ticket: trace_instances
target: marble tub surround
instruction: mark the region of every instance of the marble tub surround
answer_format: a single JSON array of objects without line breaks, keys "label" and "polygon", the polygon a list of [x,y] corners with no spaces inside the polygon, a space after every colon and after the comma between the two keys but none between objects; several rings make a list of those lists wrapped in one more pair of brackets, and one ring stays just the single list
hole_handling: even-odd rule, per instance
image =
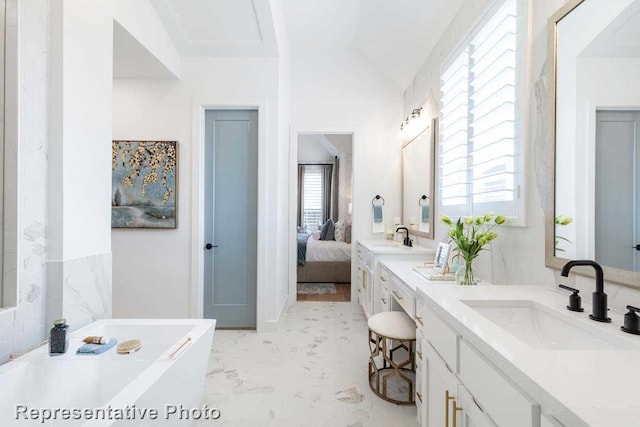
[{"label": "marble tub surround", "polygon": [[[568,294],[537,286],[432,286],[425,280],[417,289],[418,294],[423,297],[426,304],[461,335],[461,339],[474,347],[543,408],[543,413],[549,412],[566,426],[640,426],[640,403],[637,398],[637,385],[640,381],[640,371],[637,366],[640,355],[640,337],[622,333],[619,328],[623,321],[623,313],[611,311],[612,324],[593,322],[587,316],[591,308],[589,303],[584,303],[585,313],[567,312]],[[587,330],[593,329],[597,334],[594,340],[601,338],[610,339],[619,349],[606,348],[600,349],[595,346],[587,350],[537,349],[487,318],[474,308],[474,304],[481,305],[483,301],[503,301],[508,305],[515,301],[533,301],[558,312],[561,318],[568,318],[577,325],[583,324]]]},{"label": "marble tub surround", "polygon": [[47,325],[57,318],[66,318],[71,330],[77,329],[94,321],[111,318],[112,314],[111,261],[111,252],[102,254],[63,261],[48,261],[47,266]]},{"label": "marble tub surround", "polygon": [[[369,353],[367,345],[367,323],[360,307],[350,303],[305,302],[293,304],[286,310],[280,332],[275,334],[257,334],[252,331],[216,331],[206,381],[204,403],[220,409],[222,415],[215,425],[250,426],[362,426],[417,426],[415,406],[401,407],[384,401],[372,393],[367,382],[367,364]],[[200,425],[210,425],[203,421]]]}]

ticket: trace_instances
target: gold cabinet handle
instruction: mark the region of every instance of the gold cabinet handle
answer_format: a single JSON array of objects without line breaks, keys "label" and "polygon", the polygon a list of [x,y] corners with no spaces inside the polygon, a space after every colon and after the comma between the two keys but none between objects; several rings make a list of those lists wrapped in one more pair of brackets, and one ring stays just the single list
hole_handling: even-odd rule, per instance
[{"label": "gold cabinet handle", "polygon": [[383,304],[387,304],[387,302],[385,298],[383,297],[382,296],[381,300]]},{"label": "gold cabinet handle", "polygon": [[457,413],[458,411],[462,411],[462,407],[458,407],[457,404],[457,402],[454,398],[453,403],[453,415],[452,419],[453,423],[453,427],[457,427]]},{"label": "gold cabinet handle", "polygon": [[420,392],[416,392],[416,395],[422,404],[423,401],[422,396]]},{"label": "gold cabinet handle", "polygon": [[445,398],[446,396],[445,403],[445,427],[449,427],[449,402],[454,399],[454,397],[450,395],[449,391],[447,389],[445,392]]},{"label": "gold cabinet handle", "polygon": [[403,300],[403,297],[400,295],[394,290],[393,292],[392,290],[393,293],[396,297],[397,298],[400,300]]},{"label": "gold cabinet handle", "polygon": [[359,293],[361,293],[361,289],[358,288],[357,291]]},{"label": "gold cabinet handle", "polygon": [[420,323],[420,325],[424,326],[424,324],[422,320],[423,318],[420,316],[416,315],[415,318],[418,323]]},{"label": "gold cabinet handle", "polygon": [[423,359],[423,355],[421,351],[416,351],[416,353],[419,359],[421,360]]},{"label": "gold cabinet handle", "polygon": [[386,281],[386,278],[384,276],[380,276],[381,281],[384,281],[382,282]]}]

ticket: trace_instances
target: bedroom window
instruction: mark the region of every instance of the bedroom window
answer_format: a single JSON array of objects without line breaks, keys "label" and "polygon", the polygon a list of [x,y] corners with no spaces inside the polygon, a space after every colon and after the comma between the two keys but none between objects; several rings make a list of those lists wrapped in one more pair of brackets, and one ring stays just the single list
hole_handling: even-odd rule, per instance
[{"label": "bedroom window", "polygon": [[521,195],[521,183],[523,140],[523,119],[525,115],[525,45],[527,30],[523,7],[527,3],[520,0],[508,0],[498,3],[472,32],[446,66],[441,76],[441,116],[439,157],[440,165],[439,171],[442,212],[451,215],[477,215],[492,211],[508,216],[512,219],[511,223],[518,223],[523,214],[523,201]]},{"label": "bedroom window", "polygon": [[306,165],[299,165],[299,169],[300,177],[299,181],[300,187],[300,199],[301,213],[300,224],[307,232],[312,233],[318,230],[318,225],[324,223],[330,215],[331,191],[331,178],[333,165],[320,164]]}]

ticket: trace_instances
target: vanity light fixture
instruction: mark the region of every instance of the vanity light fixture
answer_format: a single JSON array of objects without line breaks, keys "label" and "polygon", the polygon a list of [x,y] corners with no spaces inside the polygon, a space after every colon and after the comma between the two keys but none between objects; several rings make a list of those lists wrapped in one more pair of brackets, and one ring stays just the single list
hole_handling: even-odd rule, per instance
[{"label": "vanity light fixture", "polygon": [[407,134],[413,134],[413,129],[416,125],[415,121],[421,117],[421,112],[424,107],[420,107],[412,110],[409,116],[407,116],[405,120],[401,123],[400,128],[399,134],[401,139],[405,139],[411,136]]}]

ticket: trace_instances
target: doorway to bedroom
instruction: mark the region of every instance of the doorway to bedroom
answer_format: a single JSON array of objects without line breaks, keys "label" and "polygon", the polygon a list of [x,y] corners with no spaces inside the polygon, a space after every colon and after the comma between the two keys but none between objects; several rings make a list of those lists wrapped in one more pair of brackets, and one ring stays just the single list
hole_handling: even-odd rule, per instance
[{"label": "doorway to bedroom", "polygon": [[297,165],[297,268],[296,301],[320,301],[347,302],[351,301],[351,237],[353,162],[353,134],[310,133],[297,135],[298,140]]}]

